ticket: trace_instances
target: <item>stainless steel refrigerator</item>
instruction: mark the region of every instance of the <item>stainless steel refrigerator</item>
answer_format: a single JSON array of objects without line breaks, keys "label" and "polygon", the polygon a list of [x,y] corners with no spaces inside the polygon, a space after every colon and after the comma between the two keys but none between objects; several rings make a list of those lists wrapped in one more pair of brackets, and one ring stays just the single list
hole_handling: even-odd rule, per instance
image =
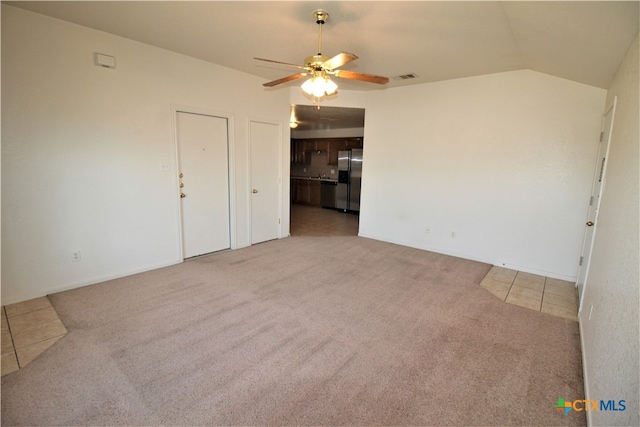
[{"label": "stainless steel refrigerator", "polygon": [[360,208],[360,198],[362,170],[363,149],[353,149],[345,151],[339,151],[338,156],[338,182],[336,192],[336,208],[345,212],[359,212]]}]

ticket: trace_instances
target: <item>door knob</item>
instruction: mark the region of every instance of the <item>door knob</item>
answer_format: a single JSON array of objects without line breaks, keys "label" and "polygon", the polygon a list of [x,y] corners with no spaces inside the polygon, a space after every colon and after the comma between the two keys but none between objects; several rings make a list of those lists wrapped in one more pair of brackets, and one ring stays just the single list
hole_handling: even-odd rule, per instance
[{"label": "door knob", "polygon": [[258,190],[257,189],[253,189],[252,192],[252,193],[256,194],[254,193],[258,193]]},{"label": "door knob", "polygon": [[184,198],[187,196],[183,193],[180,193],[180,198]]},{"label": "door knob", "polygon": [[585,223],[587,224],[586,225],[590,227],[594,225],[594,222],[590,221],[589,221]]}]

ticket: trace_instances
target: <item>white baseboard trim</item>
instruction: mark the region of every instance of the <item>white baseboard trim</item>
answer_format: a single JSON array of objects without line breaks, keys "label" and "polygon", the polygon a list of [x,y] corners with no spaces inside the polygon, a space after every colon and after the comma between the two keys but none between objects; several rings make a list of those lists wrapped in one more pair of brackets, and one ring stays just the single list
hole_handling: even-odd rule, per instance
[{"label": "white baseboard trim", "polygon": [[162,263],[150,265],[109,275],[99,276],[84,280],[53,287],[49,289],[38,292],[31,292],[2,295],[2,306],[7,305],[45,296],[55,293],[74,289],[99,283],[145,272],[178,264],[182,263],[184,260],[175,260]]},{"label": "white baseboard trim", "polygon": [[428,251],[456,257],[484,263],[496,266],[551,278],[568,281],[575,283],[576,277],[537,269],[514,264],[504,263],[493,259],[452,251],[444,250],[437,248],[394,239],[388,239],[388,238],[366,233],[359,233],[358,236],[400,245]]},{"label": "white baseboard trim", "polygon": [[[583,339],[584,335],[583,330],[582,314],[580,311],[578,314],[579,331],[580,339],[581,356],[582,360],[583,382],[585,400],[591,400],[589,390],[588,384],[587,363],[585,352],[585,347]],[[591,411],[586,411],[586,415],[587,427],[592,425],[591,415]]]}]

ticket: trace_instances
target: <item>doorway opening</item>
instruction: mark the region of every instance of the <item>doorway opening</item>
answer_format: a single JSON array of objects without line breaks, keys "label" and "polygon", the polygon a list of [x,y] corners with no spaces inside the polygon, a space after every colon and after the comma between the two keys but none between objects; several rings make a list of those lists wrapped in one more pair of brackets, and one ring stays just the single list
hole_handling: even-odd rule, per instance
[{"label": "doorway opening", "polygon": [[365,110],[360,108],[326,107],[291,105],[291,134],[290,201],[291,235],[357,235],[360,206],[360,190],[362,175],[364,140],[364,122]]}]

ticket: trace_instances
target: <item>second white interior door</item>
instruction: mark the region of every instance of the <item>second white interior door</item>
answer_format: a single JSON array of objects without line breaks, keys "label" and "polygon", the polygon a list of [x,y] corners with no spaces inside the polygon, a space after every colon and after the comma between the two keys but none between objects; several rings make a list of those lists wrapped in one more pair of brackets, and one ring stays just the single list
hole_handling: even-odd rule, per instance
[{"label": "second white interior door", "polygon": [[281,205],[280,186],[280,126],[276,124],[251,121],[250,126],[251,180],[252,189],[251,200],[251,240],[252,244],[279,238],[280,221],[279,206]]}]

